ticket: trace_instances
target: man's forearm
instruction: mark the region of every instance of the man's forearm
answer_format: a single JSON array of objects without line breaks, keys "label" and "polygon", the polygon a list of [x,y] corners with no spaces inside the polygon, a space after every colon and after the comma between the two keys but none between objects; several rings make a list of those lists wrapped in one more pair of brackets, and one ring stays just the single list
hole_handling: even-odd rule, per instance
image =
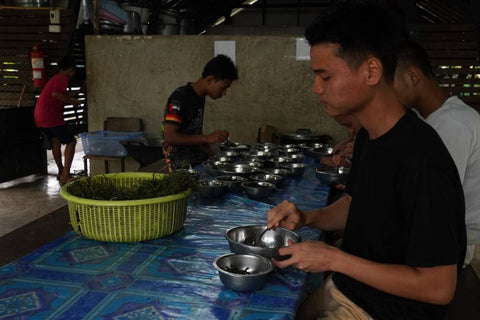
[{"label": "man's forearm", "polygon": [[345,274],[361,282],[385,292],[402,297],[440,305],[445,305],[449,303],[453,297],[455,291],[457,266],[455,265],[437,266],[426,268],[413,267],[405,265],[385,264],[373,262],[338,250],[334,254],[335,257],[331,259],[331,270]]},{"label": "man's forearm", "polygon": [[178,133],[172,134],[174,135],[170,134],[165,136],[165,140],[168,144],[173,145],[181,145],[185,146],[194,145],[203,145],[207,143],[206,140],[206,136],[204,135],[195,135],[185,134],[177,132]]}]

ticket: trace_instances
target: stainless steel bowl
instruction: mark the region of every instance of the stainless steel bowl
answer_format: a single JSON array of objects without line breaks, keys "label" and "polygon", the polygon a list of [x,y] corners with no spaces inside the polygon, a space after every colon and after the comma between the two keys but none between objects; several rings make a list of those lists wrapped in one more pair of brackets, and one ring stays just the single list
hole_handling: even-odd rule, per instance
[{"label": "stainless steel bowl", "polygon": [[235,165],[246,165],[250,167],[257,168],[263,168],[265,166],[265,162],[261,161],[242,161],[234,164]]},{"label": "stainless steel bowl", "polygon": [[300,152],[300,149],[296,148],[280,148],[282,149],[278,149],[278,151],[279,155],[283,155],[288,156],[291,154],[294,154]]},{"label": "stainless steel bowl", "polygon": [[269,258],[273,257],[277,259],[283,259],[287,257],[278,256],[278,249],[284,247],[288,246],[288,239],[295,243],[296,243],[301,241],[301,237],[296,233],[287,229],[279,227],[274,230],[270,230],[266,231],[255,246],[251,245],[252,241],[256,240],[259,236],[266,228],[265,226],[257,225],[252,225],[248,226],[242,226],[231,228],[227,230],[225,236],[229,244],[230,249],[233,253],[244,254],[252,253],[257,254],[269,259]]},{"label": "stainless steel bowl", "polygon": [[259,150],[251,150],[248,152],[244,154],[247,156],[256,156],[265,158],[265,159],[273,156],[274,155],[271,151]]},{"label": "stainless steel bowl", "polygon": [[214,163],[206,161],[203,164],[209,174],[216,176],[221,175],[237,175],[246,177],[257,172],[258,168],[243,164],[221,163],[216,162]]},{"label": "stainless steel bowl", "polygon": [[314,148],[310,148],[308,151],[311,155],[316,156],[322,157],[325,156],[331,156],[333,153],[334,148],[330,146],[331,147],[324,147]]},{"label": "stainless steel bowl", "polygon": [[286,177],[288,174],[289,176],[290,171],[286,169],[282,168],[264,168],[260,169],[260,172],[270,174],[281,175],[279,176]]},{"label": "stainless steel bowl", "polygon": [[234,193],[242,191],[242,187],[241,184],[248,181],[248,179],[244,177],[232,175],[223,175],[215,177],[215,180],[218,180],[223,182],[226,183],[227,187],[226,187],[228,192]]},{"label": "stainless steel bowl", "polygon": [[299,176],[303,175],[306,169],[306,165],[302,163],[284,163],[280,165],[280,167],[288,170],[289,171],[289,175],[294,176]]},{"label": "stainless steel bowl", "polygon": [[323,184],[331,186],[334,186],[338,184],[342,184],[344,185],[347,183],[350,172],[350,168],[342,167],[323,167],[314,169],[314,172],[316,176],[320,181]]},{"label": "stainless steel bowl", "polygon": [[239,152],[233,151],[220,151],[214,156],[222,156],[231,158],[235,158],[234,159],[240,155]]},{"label": "stainless steel bowl", "polygon": [[290,158],[286,156],[279,156],[277,157],[273,157],[267,160],[267,165],[270,165],[268,166],[279,168],[282,163],[290,163],[294,161]]},{"label": "stainless steel bowl", "polygon": [[326,148],[333,147],[333,146],[329,144],[317,143],[302,143],[298,145],[300,146],[299,147],[305,151],[307,151],[310,149]]},{"label": "stainless steel bowl", "polygon": [[292,162],[300,163],[303,162],[304,158],[304,155],[299,153],[297,154],[290,154],[288,157],[292,159]]},{"label": "stainless steel bowl", "polygon": [[251,165],[245,164],[237,164],[233,163],[235,164],[228,164],[220,165],[216,167],[218,174],[225,175],[237,175],[241,176],[246,177],[254,173],[258,172],[258,168],[250,166]]},{"label": "stainless steel bowl", "polygon": [[266,158],[261,156],[255,155],[246,154],[242,156],[242,161],[254,162],[258,162],[265,163]]},{"label": "stainless steel bowl", "polygon": [[273,183],[267,182],[253,181],[249,181],[241,184],[245,192],[248,196],[249,197],[253,199],[260,200],[266,198],[267,198],[272,195],[275,191],[275,186]]},{"label": "stainless steel bowl", "polygon": [[239,142],[227,142],[219,145],[220,149],[223,151],[227,151],[244,152],[248,151],[251,147],[250,145],[238,143]]},{"label": "stainless steel bowl", "polygon": [[256,173],[258,174],[251,175],[250,178],[251,180],[258,181],[269,182],[274,184],[277,186],[279,186],[283,183],[284,179],[285,178],[279,175],[262,173]]},{"label": "stainless steel bowl", "polygon": [[226,287],[236,291],[251,291],[259,289],[264,285],[268,275],[274,268],[273,262],[261,256],[253,254],[227,254],[216,258],[213,262],[214,268],[218,271],[220,279]]},{"label": "stainless steel bowl", "polygon": [[226,183],[221,181],[215,180],[202,179],[202,180],[197,181],[196,188],[196,190],[199,196],[203,198],[215,198],[219,197],[225,193],[227,187]]},{"label": "stainless steel bowl", "polygon": [[214,156],[209,158],[207,161],[212,162],[231,163],[232,163],[235,161],[235,157],[228,156],[224,155],[218,155],[218,154]]}]

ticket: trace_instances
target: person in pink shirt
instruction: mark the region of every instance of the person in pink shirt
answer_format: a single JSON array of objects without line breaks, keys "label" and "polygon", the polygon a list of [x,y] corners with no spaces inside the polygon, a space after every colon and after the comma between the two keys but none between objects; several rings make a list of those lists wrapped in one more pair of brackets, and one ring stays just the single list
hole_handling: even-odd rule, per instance
[{"label": "person in pink shirt", "polygon": [[[68,81],[74,77],[76,70],[76,65],[74,60],[68,57],[64,57],[58,62],[59,72],[49,80],[38,98],[34,112],[34,118],[36,125],[49,140],[53,156],[58,169],[58,173],[57,178],[62,185],[72,179],[70,170],[75,151],[76,141],[71,129],[64,120],[63,114],[65,104],[78,105],[82,102],[73,98],[68,92]],[[64,162],[62,162],[61,144],[66,145],[64,152]]]}]

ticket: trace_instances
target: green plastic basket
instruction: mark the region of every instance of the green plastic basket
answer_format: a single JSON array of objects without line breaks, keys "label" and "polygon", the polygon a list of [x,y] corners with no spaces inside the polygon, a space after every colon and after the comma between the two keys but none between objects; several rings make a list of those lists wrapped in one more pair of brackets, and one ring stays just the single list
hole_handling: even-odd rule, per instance
[{"label": "green plastic basket", "polygon": [[[99,241],[120,242],[131,242],[155,239],[174,233],[182,227],[186,218],[187,204],[187,198],[191,191],[187,190],[181,193],[167,196],[147,199],[119,201],[97,200],[76,197],[68,192],[69,186],[87,177],[83,177],[69,182],[61,188],[60,195],[67,200],[70,219],[73,229],[82,236]],[[113,173],[93,176],[92,179],[111,179],[118,186],[129,187],[141,180],[153,180],[153,173],[129,172],[123,173]]]}]

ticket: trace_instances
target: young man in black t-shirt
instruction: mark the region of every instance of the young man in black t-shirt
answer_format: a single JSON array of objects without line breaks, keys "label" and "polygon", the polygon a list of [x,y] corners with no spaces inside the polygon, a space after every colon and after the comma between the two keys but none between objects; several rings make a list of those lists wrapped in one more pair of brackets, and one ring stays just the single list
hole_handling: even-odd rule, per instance
[{"label": "young man in black t-shirt", "polygon": [[162,129],[163,142],[162,146],[171,171],[176,167],[187,166],[189,165],[194,166],[200,163],[212,154],[211,145],[225,141],[229,133],[225,130],[216,130],[212,133],[207,135],[203,134],[203,120],[205,101],[206,96],[216,99],[220,98],[225,95],[227,90],[234,80],[238,80],[238,73],[236,68],[231,59],[224,55],[218,55],[205,65],[201,78],[194,82],[178,88],[172,93],[167,102],[164,114]]},{"label": "young man in black t-shirt", "polygon": [[396,28],[390,15],[384,8],[364,2],[349,1],[340,3],[306,29],[306,38],[310,45],[311,65],[315,75],[314,90],[328,115],[352,114],[363,125],[355,140],[350,180],[347,185],[347,195],[325,208],[303,212],[287,200],[268,212],[267,226],[271,228],[282,227],[297,229],[305,225],[330,231],[345,230],[341,250],[319,241],[305,241],[279,249],[279,255],[292,255],[289,259],[282,261],[272,260],[279,269],[291,266],[310,272],[334,271],[332,275],[298,309],[296,317],[300,319],[442,319],[447,305],[453,297],[458,273],[463,265],[466,241],[465,226],[465,207],[462,187],[454,162],[435,130],[421,120],[411,111],[407,111],[396,98],[393,86],[395,63]]}]

